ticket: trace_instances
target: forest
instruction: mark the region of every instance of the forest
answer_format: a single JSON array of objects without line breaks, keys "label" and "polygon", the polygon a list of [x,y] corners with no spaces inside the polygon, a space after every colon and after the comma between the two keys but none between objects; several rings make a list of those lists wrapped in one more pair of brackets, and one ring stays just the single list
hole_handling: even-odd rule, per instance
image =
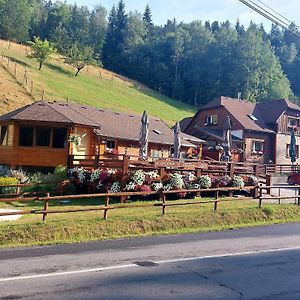
[{"label": "forest", "polygon": [[143,12],[133,11],[126,12],[126,3],[121,0],[108,11],[100,4],[91,10],[87,7],[58,1],[54,2],[46,0],[0,0],[0,38],[26,44],[32,43],[36,38],[49,41],[59,54],[69,58],[77,54],[82,56],[89,55],[93,62],[110,70],[138,81],[155,90],[176,100],[196,106],[200,106],[221,95],[235,98],[240,97],[254,102],[282,98],[288,98],[296,102],[300,92],[300,38],[293,33],[298,30],[293,23],[288,30],[284,30],[275,25],[267,32],[262,24],[249,23],[246,27],[240,23],[237,16],[236,23],[200,20],[189,23],[179,22],[175,19],[169,20],[163,25],[154,25],[151,8],[148,4]]}]

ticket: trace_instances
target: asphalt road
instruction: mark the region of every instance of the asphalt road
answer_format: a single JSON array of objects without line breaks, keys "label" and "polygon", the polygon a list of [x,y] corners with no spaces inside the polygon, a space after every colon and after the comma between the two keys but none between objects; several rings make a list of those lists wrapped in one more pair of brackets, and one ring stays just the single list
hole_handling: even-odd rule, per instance
[{"label": "asphalt road", "polygon": [[300,299],[300,224],[286,224],[273,226],[209,233],[96,242],[76,245],[64,245],[23,249],[9,249],[0,251],[0,299],[271,299]]}]

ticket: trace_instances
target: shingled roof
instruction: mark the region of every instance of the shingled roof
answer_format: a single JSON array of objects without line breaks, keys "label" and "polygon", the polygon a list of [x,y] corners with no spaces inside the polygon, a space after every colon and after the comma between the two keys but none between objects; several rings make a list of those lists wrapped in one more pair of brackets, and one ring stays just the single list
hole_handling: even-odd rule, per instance
[{"label": "shingled roof", "polygon": [[[127,140],[138,141],[141,122],[141,116],[127,113],[109,111],[89,106],[79,104],[62,102],[49,102],[39,101],[4,115],[0,116],[0,121],[26,121],[50,123],[59,123],[69,125],[81,125],[91,127],[95,129],[95,133],[102,136]],[[149,119],[149,142],[161,144],[172,145],[174,137],[173,132],[163,121],[157,118],[151,117]],[[195,145],[183,139],[182,146],[195,147]]]},{"label": "shingled roof", "polygon": [[[300,107],[286,99],[282,99],[259,103],[255,103],[244,100],[236,99],[222,96],[217,98],[205,105],[201,107],[195,116],[194,119],[204,110],[213,108],[217,108],[223,106],[245,129],[257,131],[269,132],[273,132],[272,128],[270,128],[270,123],[275,123],[281,115],[283,113],[288,109],[296,110],[300,112]],[[252,114],[255,118],[255,120],[250,117]]]}]

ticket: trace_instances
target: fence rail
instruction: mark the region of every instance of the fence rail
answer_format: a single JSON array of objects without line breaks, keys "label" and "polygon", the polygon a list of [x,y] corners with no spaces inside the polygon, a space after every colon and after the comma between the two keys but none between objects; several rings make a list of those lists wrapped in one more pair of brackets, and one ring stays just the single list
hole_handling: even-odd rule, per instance
[{"label": "fence rail", "polygon": [[[292,185],[287,186],[277,185],[270,185],[266,186],[259,186],[259,198],[258,196],[259,202],[259,207],[261,207],[263,201],[270,201],[278,200],[278,204],[280,204],[282,199],[295,199],[295,204],[300,205],[300,185],[296,185],[290,186]],[[293,195],[288,194],[284,194],[281,192],[283,189],[294,190],[295,194]],[[270,189],[277,189],[278,191],[278,195],[271,195],[270,191],[272,190]],[[264,189],[266,192],[266,194],[263,194]]]},{"label": "fence rail", "polygon": [[[52,196],[48,193],[45,197],[27,197],[5,198],[0,198],[0,202],[6,202],[6,203],[19,201],[22,202],[39,201],[44,202],[44,208],[42,209],[18,211],[19,212],[4,212],[0,213],[0,216],[2,216],[32,214],[43,214],[43,221],[46,221],[47,214],[66,213],[88,211],[104,211],[103,218],[107,220],[108,211],[114,209],[120,209],[136,207],[162,207],[162,214],[166,214],[166,207],[177,206],[206,204],[213,203],[214,205],[214,211],[216,211],[218,207],[218,203],[226,201],[240,200],[240,198],[226,197],[219,198],[219,192],[250,190],[253,190],[259,188],[256,186],[247,186],[242,188],[238,187],[202,189],[162,191],[136,192],[103,193],[94,194],[58,196]],[[104,198],[105,205],[102,204],[96,207],[79,208],[61,209],[49,209],[49,202],[60,200],[73,200],[81,198],[87,199],[94,198]],[[159,195],[159,202],[143,204],[127,205],[125,204],[111,205],[110,201],[112,197],[117,197],[119,198],[131,196],[147,196],[150,195]],[[181,202],[175,201],[167,202],[167,195],[181,193],[196,193],[200,194],[203,192],[214,192],[215,196],[210,200]]]}]

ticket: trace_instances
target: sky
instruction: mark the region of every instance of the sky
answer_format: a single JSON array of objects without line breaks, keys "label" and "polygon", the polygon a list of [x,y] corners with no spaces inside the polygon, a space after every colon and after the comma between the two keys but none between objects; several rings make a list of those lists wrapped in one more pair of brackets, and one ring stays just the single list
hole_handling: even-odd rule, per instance
[{"label": "sky", "polygon": [[[247,25],[252,20],[256,23],[263,23],[266,28],[267,29],[271,27],[271,22],[265,19],[237,0],[124,0],[125,4],[126,12],[138,10],[138,11],[143,12],[146,5],[148,3],[152,12],[152,18],[155,25],[164,25],[168,19],[176,18],[177,21],[190,22],[194,20],[226,21],[227,20],[234,24],[238,18],[242,24]],[[290,20],[295,22],[300,27],[300,0],[261,0],[266,4]],[[117,4],[119,0],[67,0],[68,3],[76,3],[79,5],[85,5],[92,9],[98,4],[103,5],[109,11],[113,4]]]}]

